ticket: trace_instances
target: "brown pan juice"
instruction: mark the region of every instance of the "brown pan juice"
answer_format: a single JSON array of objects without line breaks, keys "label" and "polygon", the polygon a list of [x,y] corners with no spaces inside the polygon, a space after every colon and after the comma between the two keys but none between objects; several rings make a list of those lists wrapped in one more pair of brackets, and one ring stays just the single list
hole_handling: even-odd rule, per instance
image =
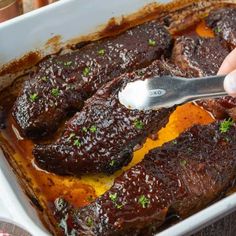
[{"label": "brown pan juice", "polygon": [[[6,129],[3,129],[0,135],[0,142],[2,142],[4,147],[4,151],[9,153],[10,163],[13,163],[14,168],[19,170],[22,177],[27,186],[31,189],[31,193],[30,197],[34,203],[37,202],[41,218],[47,215],[51,223],[50,223],[44,218],[44,223],[55,232],[49,224],[55,224],[52,214],[53,210],[52,208],[54,200],[58,197],[62,197],[71,202],[77,207],[81,207],[87,205],[95,198],[102,194],[111,187],[115,177],[136,164],[142,160],[144,156],[149,150],[162,145],[162,144],[175,138],[186,129],[196,124],[207,124],[213,121],[213,119],[210,114],[194,104],[189,103],[178,107],[175,112],[171,115],[169,122],[166,127],[159,131],[157,140],[147,139],[142,148],[134,152],[134,156],[132,162],[121,170],[110,176],[100,175],[88,175],[80,177],[76,177],[58,176],[54,174],[46,172],[37,168],[32,155],[33,143],[31,140],[24,139],[19,133],[10,113],[10,108],[7,117]],[[206,27],[205,23],[203,21],[190,29],[181,33],[182,34],[196,33],[201,36],[206,37],[212,37],[214,36],[212,31]],[[5,105],[10,107],[12,104],[12,101]]]}]

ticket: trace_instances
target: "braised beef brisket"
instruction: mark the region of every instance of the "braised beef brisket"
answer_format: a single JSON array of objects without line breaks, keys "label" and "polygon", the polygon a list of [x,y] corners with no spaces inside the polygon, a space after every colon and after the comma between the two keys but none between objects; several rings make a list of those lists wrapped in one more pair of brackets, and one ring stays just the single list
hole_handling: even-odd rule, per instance
[{"label": "braised beef brisket", "polygon": [[161,57],[161,55],[168,53],[171,42],[171,36],[163,26],[159,25],[156,21],[152,21],[129,30],[118,36],[95,42],[83,47],[79,50],[63,55],[49,58],[38,65],[38,70],[30,79],[25,82],[23,89],[16,102],[13,109],[13,116],[21,129],[24,135],[30,138],[36,138],[47,135],[56,130],[59,124],[66,116],[68,112],[81,109],[85,100],[93,94],[96,90],[109,81],[125,72],[132,71],[150,64],[153,60]]},{"label": "braised beef brisket", "polygon": [[182,134],[177,139],[151,151],[146,155],[143,161],[130,169],[117,178],[110,190],[89,205],[80,209],[73,206],[59,197],[55,202],[55,214],[60,226],[66,235],[145,235],[150,235],[156,232],[158,227],[164,223],[167,213],[171,211],[182,219],[192,214],[205,207],[222,195],[233,182],[236,176],[236,126],[230,122],[226,121],[203,126],[195,126]]},{"label": "braised beef brisket", "polygon": [[236,8],[223,8],[221,9],[212,11],[209,15],[206,20],[208,26],[210,27],[214,30],[215,34],[221,38],[226,41],[230,48],[233,49],[236,47]]},{"label": "braised beef brisket", "polygon": [[128,74],[126,74],[110,82],[99,90],[93,97],[86,101],[82,110],[74,115],[67,123],[62,135],[57,141],[51,144],[40,144],[35,146],[33,153],[37,163],[43,169],[62,175],[79,175],[92,172],[101,172],[110,174],[114,172],[131,161],[135,146],[142,144],[150,134],[154,134],[166,124],[170,115],[174,108],[166,109],[165,108],[153,111],[141,111],[128,109],[119,102],[118,93],[127,83],[135,80],[148,78],[154,75],[173,74],[181,75],[183,73],[175,67],[172,72],[168,70],[174,67],[167,62],[155,61],[147,68]]},{"label": "braised beef brisket", "polygon": [[[201,38],[197,36],[183,36],[178,38],[177,37],[173,50],[172,59],[176,65],[178,65],[181,69],[186,71],[187,77],[194,77],[216,75],[223,61],[230,51],[222,43],[218,38]],[[230,116],[231,117],[236,120],[236,99],[229,96],[220,98],[216,99],[206,99],[198,101],[197,100],[197,104],[212,113],[216,119],[222,119]]]},{"label": "braised beef brisket", "polygon": [[173,50],[172,55],[172,59],[174,63],[187,73],[189,77],[199,77],[203,76],[216,75],[218,71],[220,66],[225,58],[229,52],[227,48],[222,45],[221,41],[217,38],[203,38],[196,36],[181,36],[176,39]]}]

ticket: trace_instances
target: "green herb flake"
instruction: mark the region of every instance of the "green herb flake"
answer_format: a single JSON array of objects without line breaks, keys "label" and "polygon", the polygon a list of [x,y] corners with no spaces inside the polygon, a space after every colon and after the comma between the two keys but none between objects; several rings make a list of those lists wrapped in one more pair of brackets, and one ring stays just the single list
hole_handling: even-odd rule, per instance
[{"label": "green herb flake", "polygon": [[232,119],[230,118],[227,120],[225,120],[220,123],[220,128],[219,129],[221,133],[226,133],[234,123]]},{"label": "green herb flake", "polygon": [[122,209],[124,205],[122,204],[115,204],[116,208],[118,209]]},{"label": "green herb flake", "polygon": [[175,146],[177,144],[177,140],[173,140],[172,142]]},{"label": "green herb flake", "polygon": [[77,139],[75,140],[74,141],[74,145],[79,147],[80,145],[81,147],[81,144],[79,140]]},{"label": "green herb flake", "polygon": [[90,202],[94,200],[94,197],[91,195],[87,197],[87,200]]},{"label": "green herb flake", "polygon": [[32,95],[31,93],[29,97],[31,102],[35,102],[38,98],[38,94],[37,93],[33,93]]},{"label": "green herb flake", "polygon": [[69,137],[68,136],[68,140],[71,140],[75,135],[75,133],[71,133]]},{"label": "green herb flake", "polygon": [[109,165],[112,167],[115,165],[115,160],[112,160]]},{"label": "green herb flake", "polygon": [[184,160],[180,160],[180,165],[183,167],[185,167],[187,163],[187,161],[183,159]]},{"label": "green herb flake", "polygon": [[151,39],[148,40],[148,45],[151,46],[155,46],[156,45],[156,41]]},{"label": "green herb flake", "polygon": [[86,78],[88,76],[90,72],[90,68],[89,67],[85,67],[83,71],[83,74]]},{"label": "green herb flake", "polygon": [[83,126],[82,131],[87,132],[88,130],[85,126],[84,128]]},{"label": "green herb flake", "polygon": [[143,122],[139,120],[135,120],[133,124],[134,124],[135,128],[139,129],[143,129],[144,124],[143,123]]},{"label": "green herb flake", "polygon": [[93,221],[91,217],[88,217],[86,223],[87,226],[90,227],[93,225]]},{"label": "green herb flake", "polygon": [[216,27],[215,30],[216,33],[220,33],[222,30],[218,27]]},{"label": "green herb flake", "polygon": [[51,92],[51,93],[54,97],[58,97],[60,93],[59,89],[57,88],[53,88]]},{"label": "green herb flake", "polygon": [[138,201],[138,202],[143,208],[147,208],[150,203],[150,200],[144,195],[140,196],[140,197]]},{"label": "green herb flake", "polygon": [[115,202],[117,199],[117,193],[113,193],[115,194],[109,194],[109,199],[110,197],[111,201]]},{"label": "green herb flake", "polygon": [[44,76],[39,79],[45,82],[49,81],[47,80],[49,79],[45,76]]},{"label": "green herb flake", "polygon": [[92,126],[91,126],[89,130],[93,133],[95,133],[97,131],[97,127],[94,125]]},{"label": "green herb flake", "polygon": [[105,54],[105,49],[100,49],[99,51],[98,49],[98,53],[101,57],[102,56]]},{"label": "green herb flake", "polygon": [[68,62],[64,62],[65,67],[66,66],[68,66],[72,65],[72,61],[66,61]]}]

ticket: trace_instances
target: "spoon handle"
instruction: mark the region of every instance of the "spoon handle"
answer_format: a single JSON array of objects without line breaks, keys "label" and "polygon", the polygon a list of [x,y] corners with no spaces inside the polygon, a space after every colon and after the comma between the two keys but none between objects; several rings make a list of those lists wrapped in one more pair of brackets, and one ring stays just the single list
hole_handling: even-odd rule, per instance
[{"label": "spoon handle", "polygon": [[227,94],[224,89],[223,85],[225,77],[225,75],[223,76],[211,76],[200,78],[186,79],[185,87],[188,88],[183,90],[187,92],[186,93],[185,96],[190,99],[207,98],[211,98],[223,96]]}]

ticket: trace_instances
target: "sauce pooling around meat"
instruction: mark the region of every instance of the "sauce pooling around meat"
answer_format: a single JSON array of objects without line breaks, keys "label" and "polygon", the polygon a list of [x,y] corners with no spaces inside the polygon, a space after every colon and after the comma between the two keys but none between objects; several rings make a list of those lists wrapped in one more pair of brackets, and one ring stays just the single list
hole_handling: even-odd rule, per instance
[{"label": "sauce pooling around meat", "polygon": [[[99,196],[109,189],[113,183],[114,179],[124,171],[130,168],[141,161],[146,153],[155,147],[161,146],[162,144],[175,138],[186,129],[196,124],[207,124],[213,121],[211,115],[202,109],[192,104],[187,104],[177,108],[175,112],[171,115],[168,125],[159,131],[157,140],[147,139],[142,148],[135,152],[131,163],[126,167],[109,177],[101,174],[99,175],[86,175],[80,178],[70,177],[61,177],[45,171],[41,170],[36,166],[32,155],[33,141],[22,138],[17,130],[17,126],[14,122],[9,113],[7,115],[6,129],[1,130],[0,140],[4,145],[4,151],[10,154],[10,161],[17,171],[18,168],[19,175],[24,177],[30,189],[28,189],[30,197],[35,204],[39,206],[42,211],[41,216],[45,217],[45,215],[50,218],[50,221],[44,218],[44,223],[50,228],[50,224],[56,224],[52,215],[54,210],[52,204],[57,197],[62,197],[77,207],[81,207],[87,205],[98,196]],[[204,23],[197,26],[197,33],[204,35],[206,31],[206,27]],[[0,104],[2,106],[12,106],[12,101],[9,101],[9,104]],[[51,229],[56,234],[56,227]],[[207,30],[208,34],[210,31],[208,28]]]}]

